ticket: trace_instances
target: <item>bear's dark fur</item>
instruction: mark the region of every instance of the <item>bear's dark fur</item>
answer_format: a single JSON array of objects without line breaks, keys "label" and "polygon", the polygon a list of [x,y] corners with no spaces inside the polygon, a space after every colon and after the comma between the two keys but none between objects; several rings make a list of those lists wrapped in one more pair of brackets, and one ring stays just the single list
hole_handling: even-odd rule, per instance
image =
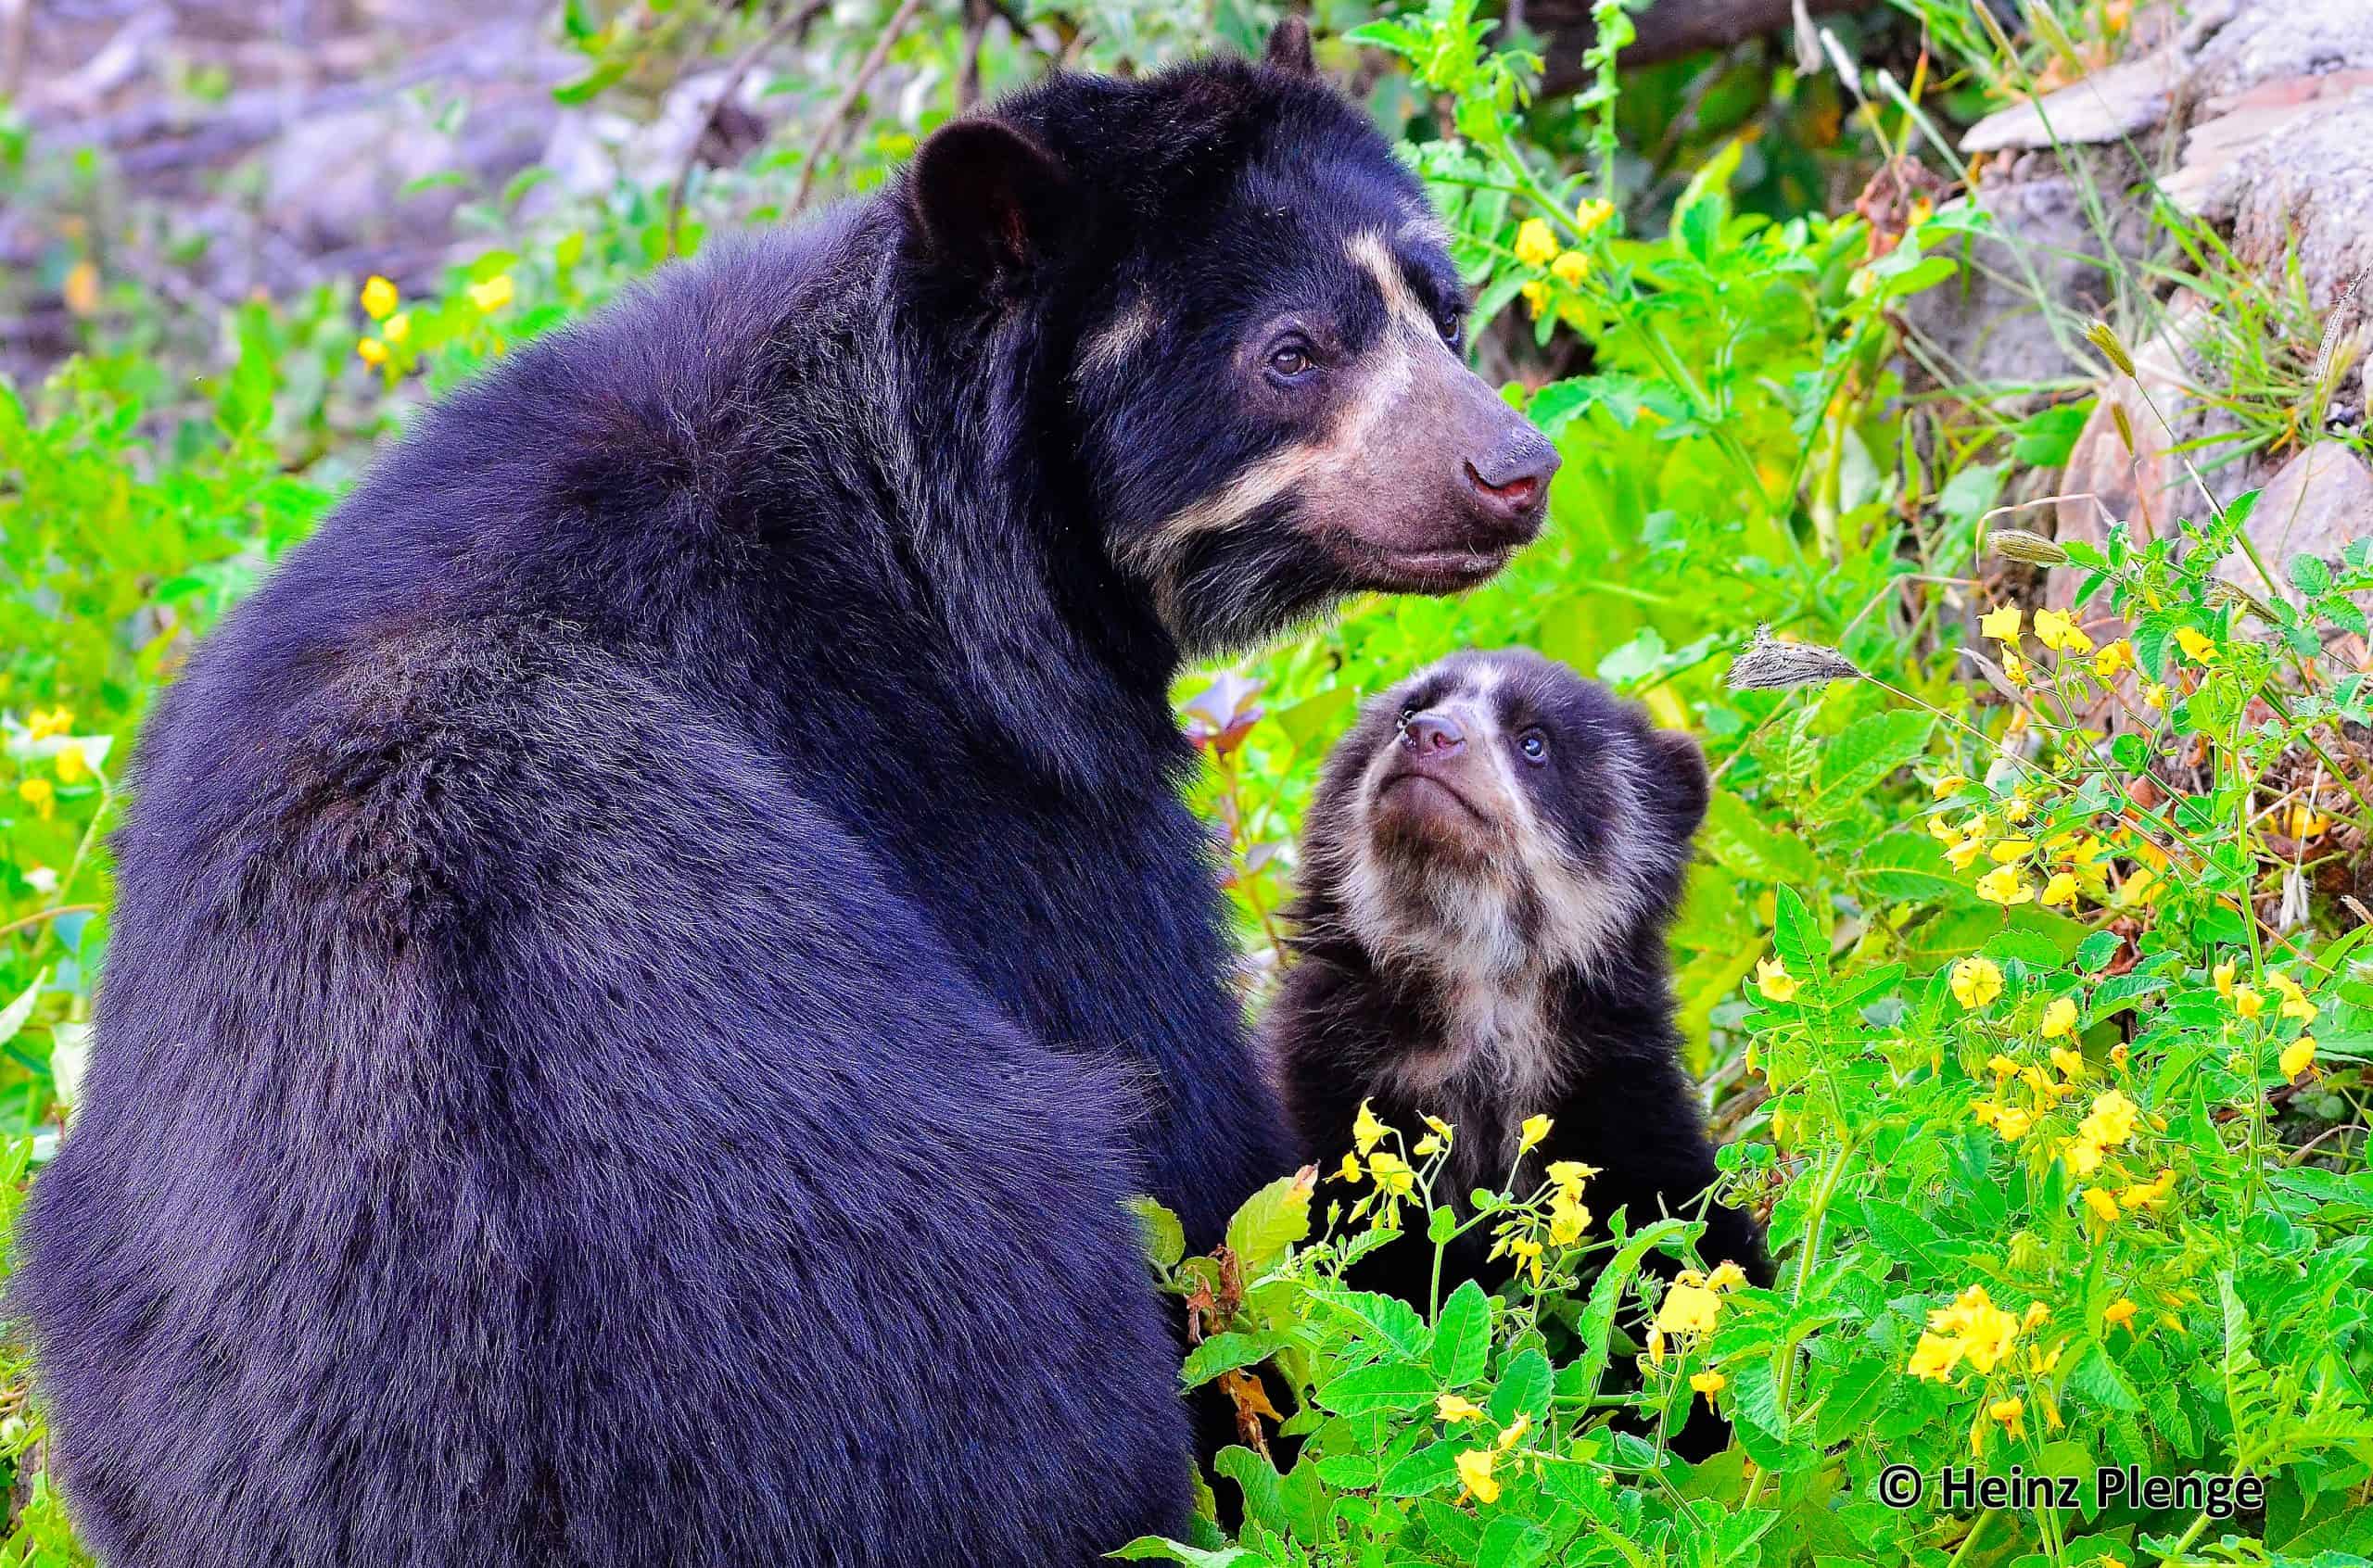
[{"label": "bear's dark fur", "polygon": [[197,654],[143,738],[85,1103],[31,1202],[14,1308],[33,1332],[73,1517],[110,1565],[1071,1565],[1186,1518],[1191,1473],[1172,1332],[1148,1286],[1124,1197],[1148,1190],[1180,1210],[1198,1247],[1290,1151],[1230,996],[1206,839],[1177,793],[1190,761],[1164,700],[1183,649],[1237,641],[1359,588],[1442,589],[1479,580],[1538,527],[1547,450],[1446,348],[1466,304],[1419,189],[1363,117],[1309,77],[1306,37],[1288,28],[1269,63],[1205,62],[1136,83],[1063,76],[935,135],[887,194],[666,275],[587,324],[527,346],[435,410]]},{"label": "bear's dark fur", "polygon": [[[1416,1139],[1428,1114],[1453,1123],[1451,1193],[1506,1183],[1529,1192],[1552,1162],[1570,1159],[1597,1169],[1582,1196],[1599,1220],[1623,1208],[1633,1229],[1670,1213],[1692,1213],[1719,1173],[1693,1089],[1680,1064],[1666,936],[1709,791],[1702,753],[1685,734],[1656,730],[1643,712],[1539,654],[1521,649],[1453,655],[1373,701],[1331,754],[1305,818],[1295,958],[1264,1026],[1305,1150],[1330,1174],[1351,1151],[1359,1105]],[[1389,1244],[1358,1264],[1359,1284],[1424,1304],[1432,1289],[1433,1250],[1420,1239]],[[1707,1261],[1734,1260],[1759,1285],[1770,1278],[1759,1228],[1745,1213],[1713,1203],[1698,1249]],[[1489,1226],[1453,1242],[1439,1287],[1504,1282],[1513,1265],[1490,1259]],[[1705,1418],[1678,1445],[1694,1458],[1720,1444],[1721,1424]],[[1553,1119],[1548,1137],[1518,1161],[1520,1122],[1538,1112]]]}]

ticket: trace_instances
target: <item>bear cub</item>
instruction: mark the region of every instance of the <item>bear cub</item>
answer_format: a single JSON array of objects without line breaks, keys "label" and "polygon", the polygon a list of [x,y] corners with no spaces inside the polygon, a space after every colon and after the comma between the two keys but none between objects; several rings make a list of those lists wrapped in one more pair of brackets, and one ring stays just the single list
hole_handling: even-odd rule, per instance
[{"label": "bear cub", "polygon": [[[1415,1130],[1428,1115],[1454,1124],[1449,1190],[1536,1186],[1554,1161],[1595,1167],[1584,1195],[1600,1221],[1621,1207],[1634,1230],[1668,1213],[1692,1213],[1717,1175],[1714,1153],[1680,1061],[1665,939],[1710,789],[1702,753],[1688,736],[1655,728],[1643,712],[1536,652],[1466,651],[1433,664],[1371,703],[1330,755],[1305,818],[1301,894],[1293,910],[1298,953],[1266,1023],[1297,1131],[1324,1170],[1341,1165],[1363,1102],[1388,1124]],[[1740,1210],[1711,1203],[1698,1250],[1708,1262],[1734,1261],[1759,1285],[1770,1279],[1758,1226]],[[1396,1243],[1370,1255],[1354,1270],[1358,1283],[1423,1305],[1430,1289],[1431,1248]],[[1440,1284],[1498,1283],[1480,1230],[1453,1244]],[[1522,1122],[1538,1112],[1553,1119],[1546,1139],[1520,1155]],[[1694,1421],[1681,1451],[1719,1445],[1719,1424]]]}]

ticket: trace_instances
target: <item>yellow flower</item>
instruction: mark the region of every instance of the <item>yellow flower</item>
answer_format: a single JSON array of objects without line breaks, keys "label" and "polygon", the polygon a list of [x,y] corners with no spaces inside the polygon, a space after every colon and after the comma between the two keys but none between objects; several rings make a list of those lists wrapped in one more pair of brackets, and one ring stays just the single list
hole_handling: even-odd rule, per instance
[{"label": "yellow flower", "polygon": [[2023,881],[2015,866],[2004,865],[1978,879],[1974,891],[1980,898],[2007,907],[2031,902],[2036,898],[2036,890]]},{"label": "yellow flower", "polygon": [[1525,1238],[1516,1238],[1507,1241],[1508,1253],[1516,1259],[1519,1273],[1529,1271],[1537,1286],[1542,1283],[1542,1272],[1541,1261],[1544,1248],[1540,1242]]},{"label": "yellow flower", "polygon": [[1945,1381],[1964,1352],[1961,1343],[1957,1338],[1923,1332],[1906,1369],[1910,1375],[1922,1380]]},{"label": "yellow flower", "polygon": [[389,344],[400,344],[408,339],[411,324],[410,311],[400,311],[387,318],[383,324],[380,335]]},{"label": "yellow flower", "polygon": [[1586,1181],[1600,1174],[1597,1169],[1579,1161],[1567,1159],[1550,1162],[1544,1173],[1560,1195],[1578,1199]]},{"label": "yellow flower", "polygon": [[2155,710],[2164,710],[2169,701],[2169,690],[2165,683],[2152,683],[2146,688],[2142,695],[2142,702],[2146,707]]},{"label": "yellow flower", "polygon": [[55,787],[47,778],[29,778],[20,782],[18,789],[19,796],[41,817],[46,819],[55,813]]},{"label": "yellow flower", "polygon": [[2103,682],[2113,680],[2125,670],[2136,667],[2135,654],[2130,642],[2121,639],[2105,645],[2095,654],[2092,666],[2095,676]]},{"label": "yellow flower", "polygon": [[1559,254],[1550,265],[1551,275],[1568,288],[1578,288],[1589,274],[1591,268],[1590,257],[1580,251],[1567,250]]},{"label": "yellow flower", "polygon": [[2093,644],[2066,613],[2049,609],[2037,612],[2034,627],[2037,638],[2047,646],[2063,653],[2087,654],[2093,651]]},{"label": "yellow flower", "polygon": [[1517,1446],[1529,1430],[1531,1420],[1530,1415],[1520,1412],[1499,1435],[1493,1447],[1499,1451],[1504,1452]]},{"label": "yellow flower", "polygon": [[1947,858],[1956,870],[1967,870],[1985,851],[1983,841],[1975,837],[1970,837],[1959,843],[1948,847],[1944,852]]},{"label": "yellow flower", "polygon": [[1798,981],[1787,973],[1782,961],[1776,958],[1766,958],[1758,961],[1757,968],[1758,990],[1768,999],[1783,1003],[1792,1000],[1797,990]]},{"label": "yellow flower", "polygon": [[2139,1309],[2130,1298],[2120,1297],[2103,1309],[2102,1316],[2104,1327],[2113,1327],[2130,1323]]},{"label": "yellow flower", "polygon": [[2004,803],[2003,814],[2007,821],[2014,823],[2025,822],[2032,812],[2032,801],[2024,793],[2015,793]]},{"label": "yellow flower", "polygon": [[1358,1156],[1354,1153],[1347,1151],[1344,1156],[1342,1164],[1338,1173],[1338,1178],[1346,1182],[1356,1183],[1363,1179],[1363,1171]]},{"label": "yellow flower", "polygon": [[2240,985],[2233,990],[2231,999],[2236,1014],[2243,1019],[2253,1019],[2261,1016],[2265,1008],[2264,999],[2252,986]]},{"label": "yellow flower", "polygon": [[1579,1242],[1590,1226],[1593,1217],[1590,1209],[1561,1191],[1553,1196],[1549,1220],[1548,1235],[1551,1245],[1569,1247]]},{"label": "yellow flower", "polygon": [[62,280],[61,296],[68,310],[76,316],[88,317],[95,314],[101,306],[101,275],[96,263],[86,258],[74,262]]},{"label": "yellow flower", "polygon": [[1531,317],[1536,320],[1546,314],[1550,309],[1551,296],[1548,285],[1538,279],[1526,282],[1519,287],[1519,294],[1526,303]]},{"label": "yellow flower", "polygon": [[2120,1205],[2127,1209],[2152,1208],[2161,1203],[2171,1190],[2176,1179],[2173,1169],[2163,1169],[2155,1180],[2147,1183],[2132,1183],[2122,1189],[2118,1196]]},{"label": "yellow flower", "polygon": [[374,321],[384,321],[395,310],[400,297],[397,286],[386,277],[374,274],[368,279],[360,293],[360,302],[366,312]]},{"label": "yellow flower", "polygon": [[2119,1205],[2108,1192],[2097,1187],[2085,1187],[2080,1195],[2087,1208],[2104,1223],[2113,1223],[2120,1216]]},{"label": "yellow flower", "polygon": [[71,728],[74,715],[70,710],[58,706],[47,711],[35,710],[28,713],[26,724],[29,740],[37,740],[68,733]]},{"label": "yellow flower", "polygon": [[1999,1109],[1993,1120],[1994,1129],[2005,1142],[2017,1143],[2032,1128],[2032,1117],[2030,1112],[2019,1106],[2003,1106]]},{"label": "yellow flower", "polygon": [[81,745],[70,744],[60,749],[54,759],[55,771],[59,781],[70,784],[78,783],[90,776],[91,772],[86,756]]},{"label": "yellow flower", "polygon": [[2079,1126],[2079,1136],[2109,1146],[2123,1145],[2132,1138],[2139,1115],[2139,1107],[2120,1091],[2112,1088],[2095,1098],[2088,1115]]},{"label": "yellow flower", "polygon": [[1438,1419],[1443,1422],[1454,1423],[1483,1420],[1487,1414],[1483,1409],[1462,1396],[1453,1393],[1444,1393],[1437,1397]]},{"label": "yellow flower", "polygon": [[1407,1197],[1415,1192],[1415,1174],[1405,1161],[1389,1150],[1377,1149],[1368,1156],[1368,1170],[1380,1192],[1390,1197]]},{"label": "yellow flower", "polygon": [[1452,1124],[1434,1115],[1421,1113],[1421,1119],[1439,1138],[1442,1146],[1446,1148],[1454,1144],[1455,1130]]},{"label": "yellow flower", "polygon": [[1576,209],[1576,227],[1581,235],[1586,236],[1595,232],[1612,219],[1616,210],[1612,203],[1599,198],[1591,198],[1580,203]]},{"label": "yellow flower", "polygon": [[1489,1448],[1463,1451],[1455,1457],[1454,1465],[1465,1493],[1471,1494],[1482,1504],[1488,1505],[1496,1501],[1501,1492],[1501,1484],[1491,1475],[1495,1456]]},{"label": "yellow flower", "polygon": [[2193,627],[2185,626],[2176,628],[2176,640],[2185,655],[2194,662],[2202,664],[2210,664],[2217,662],[2218,651],[2214,642]]},{"label": "yellow flower", "polygon": [[2282,1049],[2278,1064],[2285,1080],[2294,1079],[2312,1066],[2316,1060],[2316,1043],[2311,1035],[2303,1034]]},{"label": "yellow flower", "polygon": [[1990,1372],[2010,1352],[2022,1327],[2021,1321],[1993,1305],[1984,1285],[1966,1290],[1948,1307],[1933,1310],[1908,1369],[1912,1376],[1943,1382],[1964,1357],[1980,1373]]},{"label": "yellow flower", "polygon": [[1940,814],[1929,818],[1928,830],[1933,838],[1948,846],[1958,843],[1962,837],[1961,829],[1944,816]]},{"label": "yellow flower", "polygon": [[2113,1067],[2122,1069],[2127,1065],[2130,1057],[2130,1048],[2126,1043],[2121,1042],[2112,1046],[2109,1056]]},{"label": "yellow flower", "polygon": [[1980,620],[1980,631],[1983,636],[2007,644],[2015,642],[2021,635],[2023,611],[2015,605],[2003,605],[1986,613]]},{"label": "yellow flower", "polygon": [[2267,985],[2281,996],[2282,1001],[2278,1009],[2279,1016],[2312,1025],[2319,1014],[2319,1008],[2306,998],[2303,990],[2291,977],[2278,970],[2268,970],[2266,977]]},{"label": "yellow flower", "polygon": [[2014,1397],[1991,1402],[1986,1408],[1987,1417],[2004,1426],[2008,1437],[2015,1440],[2023,1435],[2022,1417],[2024,1410],[2023,1400]]},{"label": "yellow flower", "polygon": [[1685,1271],[1666,1292],[1655,1318],[1655,1326],[1666,1334],[1704,1334],[1714,1328],[1721,1298],[1702,1283],[1686,1283],[1691,1277]]},{"label": "yellow flower", "polygon": [[2027,679],[2026,667],[2021,655],[2006,647],[2002,658],[2002,666],[2006,678],[2014,684],[2024,685]]},{"label": "yellow flower", "polygon": [[1726,1259],[1716,1266],[1706,1281],[1707,1288],[1718,1292],[1740,1287],[1748,1283],[1744,1270],[1739,1264]]},{"label": "yellow flower", "polygon": [[1429,1132],[1420,1137],[1413,1148],[1413,1153],[1421,1158],[1443,1152],[1445,1146],[1439,1136]]},{"label": "yellow flower", "polygon": [[1353,1128],[1355,1145],[1359,1155],[1367,1156],[1391,1130],[1375,1117],[1369,1100],[1364,1099],[1359,1106]]},{"label": "yellow flower", "polygon": [[2293,804],[2289,815],[2289,836],[2300,841],[2312,841],[2329,829],[2329,820],[2305,804]]},{"label": "yellow flower", "polygon": [[1514,249],[1517,260],[1526,266],[1538,267],[1547,264],[1558,252],[1558,246],[1550,225],[1541,218],[1529,218],[1520,225],[1515,241]]},{"label": "yellow flower", "polygon": [[2076,879],[2070,873],[2063,871],[2053,874],[2048,880],[2040,895],[2040,903],[2048,907],[2074,902],[2077,890]]},{"label": "yellow flower", "polygon": [[2213,981],[2219,996],[2228,1000],[2233,998],[2235,992],[2235,980],[2238,970],[2237,961],[2228,960],[2214,967],[2212,973]]},{"label": "yellow flower", "polygon": [[2023,1069],[2018,1062],[1998,1052],[1989,1057],[1986,1067],[1999,1081],[2018,1075]]},{"label": "yellow flower", "polygon": [[1953,967],[1949,984],[1953,995],[1966,1009],[1976,1009],[1987,1005],[1999,995],[2004,983],[2000,968],[1990,959],[1973,956],[1958,961]]},{"label": "yellow flower", "polygon": [[382,340],[374,336],[365,336],[357,343],[357,354],[365,363],[374,368],[384,365],[389,358],[388,349]]},{"label": "yellow flower", "polygon": [[1536,1114],[1526,1119],[1520,1125],[1519,1153],[1527,1152],[1539,1145],[1551,1131],[1553,1123],[1550,1118],[1542,1114]]},{"label": "yellow flower", "polygon": [[2164,881],[2158,874],[2148,867],[2137,869],[2119,889],[2116,901],[2121,907],[2130,908],[2153,903],[2164,891]]},{"label": "yellow flower", "polygon": [[1935,780],[1932,786],[1932,799],[1943,800],[1956,794],[1968,787],[1970,781],[1966,777],[1955,774],[1943,776]]},{"label": "yellow flower", "polygon": [[482,313],[491,313],[511,303],[514,295],[514,284],[509,272],[502,272],[476,285],[470,285],[465,292],[472,302]]},{"label": "yellow flower", "polygon": [[1726,1385],[1727,1378],[1718,1372],[1707,1370],[1693,1375],[1690,1380],[1690,1385],[1694,1391],[1709,1399],[1719,1393]]},{"label": "yellow flower", "polygon": [[2023,859],[2032,852],[2035,846],[2033,841],[2023,838],[2006,838],[1996,842],[1987,851],[1989,857],[1999,864],[2007,864]]}]

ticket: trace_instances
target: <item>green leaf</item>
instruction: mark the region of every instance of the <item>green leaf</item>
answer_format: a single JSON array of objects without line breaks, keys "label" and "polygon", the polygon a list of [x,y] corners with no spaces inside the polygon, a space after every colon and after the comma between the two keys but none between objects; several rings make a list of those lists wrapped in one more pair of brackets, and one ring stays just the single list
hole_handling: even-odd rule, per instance
[{"label": "green leaf", "polygon": [[1232,1547],[1212,1550],[1204,1550],[1156,1536],[1148,1536],[1139,1537],[1108,1555],[1112,1559],[1134,1561],[1161,1561],[1186,1564],[1190,1568],[1257,1568],[1262,1560],[1243,1549]]},{"label": "green leaf", "polygon": [[25,990],[0,1010],[0,1044],[4,1044],[17,1037],[28,1020],[34,1006],[40,991],[47,977],[48,971],[45,967],[37,973]]},{"label": "green leaf", "polygon": [[1637,1273],[1646,1253],[1669,1238],[1688,1233],[1689,1221],[1665,1218],[1635,1232],[1602,1268],[1576,1328],[1583,1347],[1556,1375],[1556,1395],[1564,1398],[1595,1397],[1608,1361],[1608,1346],[1614,1322],[1624,1292]]},{"label": "green leaf", "polygon": [[1476,1568],[1529,1568],[1546,1556],[1551,1545],[1549,1536],[1535,1524],[1514,1515],[1504,1514],[1493,1518],[1484,1530],[1473,1560]]},{"label": "green leaf", "polygon": [[[1138,1195],[1129,1199],[1128,1206],[1140,1220],[1144,1251],[1156,1268],[1166,1271],[1175,1267],[1183,1258],[1185,1250],[1183,1225],[1177,1215],[1151,1196]],[[6,1030],[0,1030],[0,1040],[6,1040]]]},{"label": "green leaf", "polygon": [[1489,1408],[1492,1420],[1504,1428],[1520,1413],[1531,1416],[1536,1423],[1545,1421],[1550,1410],[1555,1375],[1546,1357],[1539,1349],[1528,1348],[1510,1359],[1490,1400]]},{"label": "green leaf", "polygon": [[1228,1223],[1225,1241],[1248,1280],[1259,1276],[1281,1258],[1288,1247],[1304,1240],[1310,1233],[1312,1183],[1301,1174],[1274,1180],[1247,1199]]},{"label": "green leaf", "polygon": [[1390,1498],[1418,1496],[1448,1487],[1456,1481],[1455,1455],[1470,1444],[1459,1439],[1442,1439],[1418,1448],[1389,1467],[1377,1484],[1379,1494]]},{"label": "green leaf", "polygon": [[1804,902],[1792,887],[1783,886],[1776,891],[1774,945],[1787,971],[1803,982],[1816,983],[1827,976],[1830,943]]},{"label": "green leaf", "polygon": [[1387,1361],[1357,1369],[1317,1387],[1313,1395],[1323,1407],[1346,1415],[1412,1410],[1431,1405],[1440,1386],[1429,1367],[1403,1361]]},{"label": "green leaf", "polygon": [[1278,1341],[1275,1335],[1230,1332],[1212,1334],[1194,1348],[1185,1359],[1180,1373],[1182,1387],[1195,1387],[1228,1372],[1257,1364],[1277,1348]]},{"label": "green leaf", "polygon": [[1818,822],[1839,821],[1886,777],[1923,754],[1935,722],[1933,714],[1915,710],[1897,710],[1872,714],[1852,724],[1835,739],[1821,745],[1814,795],[1804,810],[1808,819]]},{"label": "green leaf", "polygon": [[1369,1336],[1413,1360],[1428,1356],[1432,1336],[1419,1313],[1400,1297],[1324,1284],[1309,1285],[1304,1297],[1316,1306],[1353,1321]]},{"label": "green leaf", "polygon": [[1973,907],[1978,903],[1971,881],[1954,870],[1942,854],[1938,843],[1925,831],[1897,829],[1866,845],[1846,868],[1848,880],[1880,901]]},{"label": "green leaf", "polygon": [[2015,427],[2012,457],[2019,466],[2036,468],[2057,468],[2065,464],[2094,404],[2089,399],[2046,408],[2027,417]]},{"label": "green leaf", "polygon": [[1436,1325],[1432,1361],[1435,1373],[1447,1387],[1456,1388],[1469,1385],[1483,1375],[1490,1349],[1490,1299],[1478,1283],[1470,1279],[1460,1285],[1443,1305]]},{"label": "green leaf", "polygon": [[1763,883],[1797,882],[1814,886],[1823,879],[1821,864],[1801,840],[1769,829],[1744,801],[1733,794],[1719,790],[1713,793],[1699,843],[1715,862],[1745,880]]}]

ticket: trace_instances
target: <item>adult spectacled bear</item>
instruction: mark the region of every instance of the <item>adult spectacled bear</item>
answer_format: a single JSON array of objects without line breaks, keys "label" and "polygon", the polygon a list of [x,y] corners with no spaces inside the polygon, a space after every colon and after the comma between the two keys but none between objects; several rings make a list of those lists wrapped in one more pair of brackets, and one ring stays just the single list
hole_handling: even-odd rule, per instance
[{"label": "adult spectacled bear", "polygon": [[588,323],[532,343],[437,407],[197,654],[143,737],[85,1103],[31,1201],[15,1309],[33,1331],[72,1515],[113,1568],[236,1564],[1082,1565],[1141,1531],[1183,1527],[1191,1473],[1174,1339],[1148,1283],[1125,1196],[1151,1191],[1207,1246],[1237,1200],[1289,1162],[1289,1140],[1243,1035],[1204,837],[1179,798],[1190,758],[1165,701],[1182,657],[1246,643],[1356,589],[1444,591],[1478,582],[1537,530],[1554,454],[1455,355],[1466,298],[1421,190],[1360,114],[1316,81],[1299,23],[1258,63],[1208,60],[1135,82],[1062,75],[933,135],[887,193],[666,274]]}]

